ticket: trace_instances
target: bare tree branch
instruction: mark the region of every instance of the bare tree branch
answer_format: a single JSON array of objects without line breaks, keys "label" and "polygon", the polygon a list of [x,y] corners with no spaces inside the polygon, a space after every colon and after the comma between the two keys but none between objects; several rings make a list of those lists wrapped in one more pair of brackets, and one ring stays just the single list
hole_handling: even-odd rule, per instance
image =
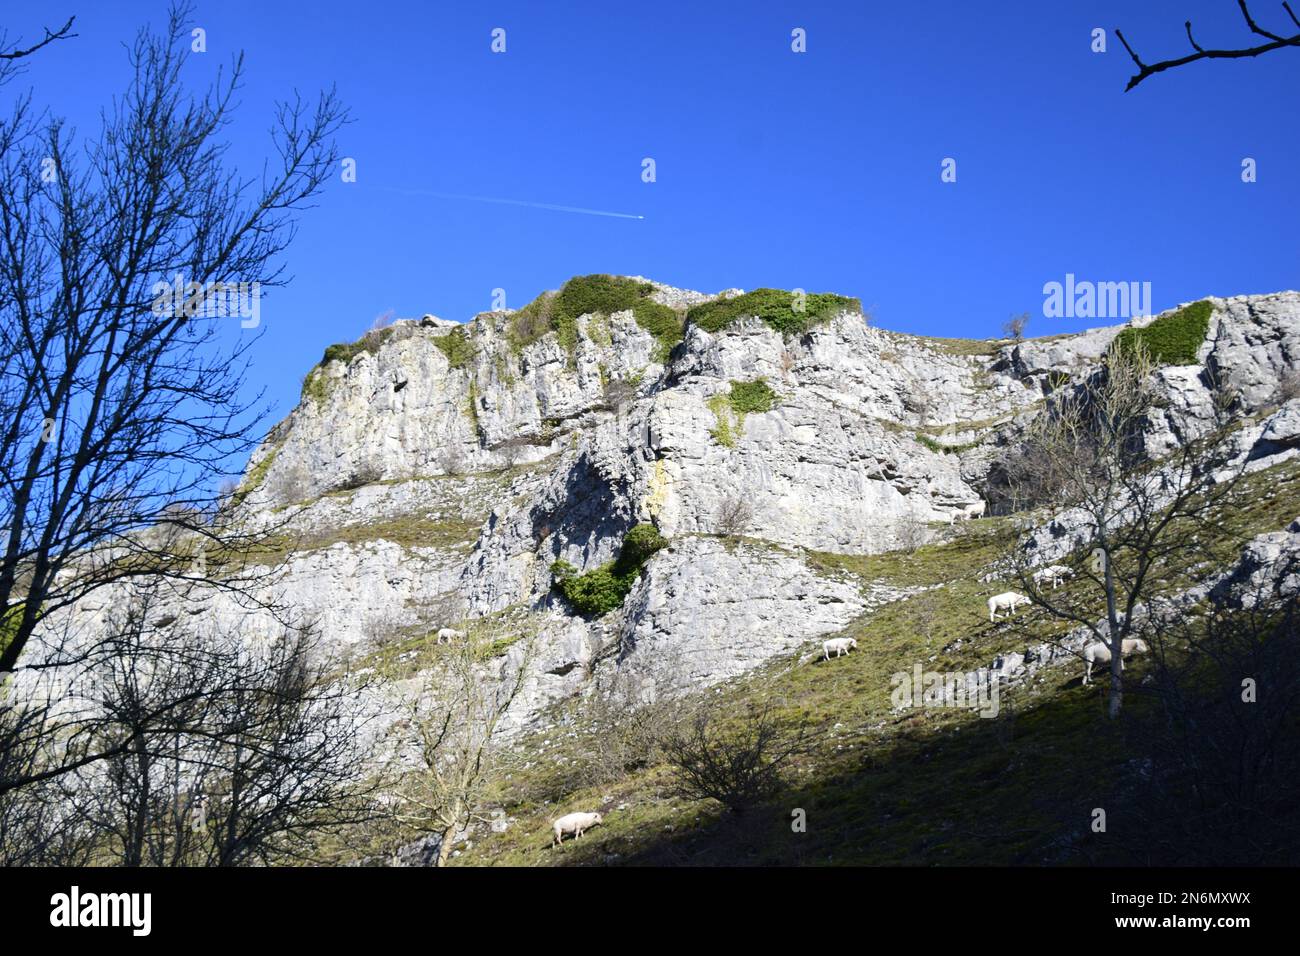
[{"label": "bare tree branch", "polygon": [[[1261,28],[1253,17],[1245,0],[1238,0],[1238,6],[1251,32],[1267,39],[1271,42],[1248,48],[1206,49],[1193,38],[1191,20],[1184,22],[1188,40],[1195,52],[1183,57],[1148,64],[1143,62],[1119,29],[1115,29],[1115,33],[1138,68],[1138,72],[1130,78],[1125,91],[1131,90],[1148,77],[1157,73],[1204,59],[1232,59],[1253,57],[1288,46],[1300,46],[1300,32],[1293,36],[1283,36]],[[1287,1],[1281,4],[1294,24],[1300,28],[1300,22]]]}]

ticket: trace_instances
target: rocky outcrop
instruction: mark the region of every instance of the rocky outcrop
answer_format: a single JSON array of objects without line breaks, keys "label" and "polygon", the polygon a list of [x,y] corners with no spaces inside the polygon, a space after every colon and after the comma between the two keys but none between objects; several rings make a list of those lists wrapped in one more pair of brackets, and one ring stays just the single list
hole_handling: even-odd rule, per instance
[{"label": "rocky outcrop", "polygon": [[[277,576],[275,597],[315,624],[329,644],[355,658],[455,620],[510,612],[537,636],[527,684],[509,726],[523,726],[554,702],[583,692],[612,668],[669,689],[725,680],[842,628],[896,594],[817,569],[808,552],[867,554],[891,549],[983,499],[997,448],[1043,408],[1052,391],[1094,373],[1118,327],[1015,343],[968,343],[903,335],[870,327],[859,312],[848,308],[799,334],[784,334],[751,316],[713,333],[691,323],[670,350],[629,311],[578,316],[571,341],[551,332],[523,342],[512,327],[514,313],[485,313],[462,325],[435,318],[399,322],[348,347],[334,347],[304,381],[302,401],[251,457],[236,516],[248,529],[292,538],[295,545]],[[1300,451],[1300,418],[1295,401],[1272,410],[1279,384],[1300,357],[1300,293],[1215,299],[1209,333],[1194,364],[1159,371],[1160,411],[1152,420],[1146,443],[1153,454],[1205,433],[1214,410],[1230,398],[1243,422],[1236,452],[1265,462]],[[595,622],[576,617],[553,595],[550,565],[561,558],[582,573],[614,559],[629,528],[650,521],[673,543],[650,560],[620,609]],[[1066,513],[1040,529],[1037,538],[1044,562],[1070,550],[1076,517]],[[682,311],[714,297],[655,284],[652,300]],[[738,501],[748,513],[739,544],[723,534],[722,514]],[[514,648],[485,665],[497,677],[525,664]],[[237,633],[249,626],[237,607],[220,608],[220,622]],[[767,389],[763,402],[741,401],[760,379]],[[190,613],[188,594],[174,612]]]}]

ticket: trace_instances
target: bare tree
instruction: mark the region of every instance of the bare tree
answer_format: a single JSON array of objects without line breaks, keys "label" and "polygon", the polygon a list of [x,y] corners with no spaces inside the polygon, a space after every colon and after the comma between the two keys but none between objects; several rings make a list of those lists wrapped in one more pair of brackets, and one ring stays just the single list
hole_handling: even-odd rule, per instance
[{"label": "bare tree", "polygon": [[730,495],[723,500],[719,506],[715,519],[716,532],[727,537],[736,538],[745,534],[752,524],[754,516],[754,507],[749,499],[739,495]]},{"label": "bare tree", "polygon": [[[1232,59],[1252,57],[1287,47],[1300,47],[1300,32],[1287,36],[1264,29],[1255,20],[1249,9],[1247,0],[1237,0],[1238,6],[1247,26],[1252,33],[1266,41],[1250,47],[1208,49],[1201,46],[1193,36],[1191,21],[1185,21],[1185,33],[1194,52],[1182,57],[1165,60],[1150,64],[1144,63],[1118,28],[1115,32],[1139,70],[1130,79],[1124,91],[1131,90],[1148,77],[1157,73],[1204,59]],[[1300,22],[1289,2],[1283,2],[1282,7],[1294,25],[1300,29]]]},{"label": "bare tree", "polygon": [[930,535],[926,522],[913,515],[908,515],[899,520],[895,525],[895,532],[898,549],[910,556],[915,555],[918,550],[928,542]]},{"label": "bare tree", "polygon": [[1294,859],[1300,842],[1300,738],[1294,732],[1295,715],[1300,704],[1300,612],[1294,595],[1282,594],[1279,585],[1297,569],[1293,555],[1286,566],[1278,568],[1240,605],[1229,599],[1201,611],[1153,615],[1146,631],[1153,646],[1149,680],[1141,689],[1156,705],[1133,717],[1130,732],[1147,758],[1122,815],[1133,820],[1121,844],[1143,864],[1246,865],[1284,864]]},{"label": "bare tree", "polygon": [[1024,312],[1019,315],[1011,317],[1003,326],[1003,331],[1006,337],[1010,338],[1014,342],[1018,344],[1024,339],[1024,332],[1029,322],[1029,312]]},{"label": "bare tree", "polygon": [[[1171,455],[1153,463],[1146,454],[1143,438],[1154,398],[1152,359],[1140,343],[1128,348],[1111,350],[1101,371],[1051,404],[1027,429],[1020,455],[1004,461],[1014,498],[1044,503],[1075,526],[1074,566],[1079,581],[1072,587],[1052,590],[1035,578],[1037,554],[1023,545],[1014,552],[1014,576],[1031,602],[1055,618],[1083,626],[1111,650],[1109,713],[1117,717],[1123,702],[1121,642],[1135,631],[1137,613],[1155,589],[1155,572],[1167,575],[1201,560],[1222,561],[1224,554],[1210,555],[1215,535],[1208,533],[1215,511],[1230,501],[1244,462],[1225,473],[1215,458],[1215,432],[1197,441],[1184,441]],[[1226,404],[1218,407],[1222,424],[1227,422]]]},{"label": "bare tree", "polygon": [[732,814],[740,816],[774,796],[781,787],[783,770],[791,759],[810,750],[807,729],[803,724],[791,726],[781,722],[769,702],[753,708],[743,716],[738,727],[727,727],[718,706],[712,703],[703,705],[681,731],[673,733],[664,744],[664,752],[676,771],[679,791],[689,799],[713,799],[724,805]]},{"label": "bare tree", "polygon": [[488,628],[487,635],[453,645],[427,670],[423,690],[409,706],[409,724],[417,762],[416,770],[402,774],[393,791],[399,803],[398,821],[407,827],[439,836],[435,865],[441,867],[448,861],[456,834],[481,821],[481,803],[503,757],[496,735],[503,718],[524,688],[533,656],[533,642],[529,638],[520,644],[523,653],[504,663],[501,676],[494,675],[487,657],[502,636],[498,628]]},{"label": "bare tree", "polygon": [[[307,631],[283,632],[251,644],[218,628],[185,628],[173,622],[157,586],[146,587],[113,619],[104,637],[55,680],[65,688],[57,701],[47,692],[39,706],[16,707],[10,698],[0,709],[0,751],[19,754],[23,765],[11,775],[27,781],[0,792],[0,860],[28,855],[28,862],[67,863],[92,845],[95,861],[129,866],[234,865],[293,861],[310,852],[321,834],[358,824],[373,816],[364,752],[357,742],[368,722],[357,679],[343,677]],[[68,768],[67,746],[95,758]],[[6,817],[22,819],[4,827]]]},{"label": "bare tree", "polygon": [[22,47],[20,39],[11,45],[5,33],[0,32],[0,86],[15,76],[21,68],[20,61],[32,55],[55,41],[77,37],[79,35],[70,32],[76,17],[69,17],[63,26],[57,30],[45,28],[43,38],[30,46]]},{"label": "bare tree", "polygon": [[[291,239],[295,214],[309,205],[336,165],[334,136],[347,117],[331,91],[312,105],[297,99],[278,108],[273,143],[278,156],[256,185],[226,167],[221,139],[242,73],[242,58],[201,98],[186,94],[181,76],[188,55],[187,6],[176,6],[162,35],[142,30],[128,50],[134,78],[105,114],[98,139],[82,145],[67,125],[21,101],[0,125],[0,448],[0,609],[22,609],[0,659],[0,672],[13,670],[40,619],[119,579],[154,573],[186,578],[190,555],[167,550],[184,537],[142,534],[171,503],[205,505],[218,478],[231,474],[254,444],[262,416],[242,386],[253,334],[229,349],[220,345],[220,311],[209,297],[234,285],[255,295],[282,282],[278,257]],[[215,542],[234,534],[230,527],[184,520],[181,528]]]},{"label": "bare tree", "polygon": [[529,435],[516,435],[494,446],[490,450],[502,456],[508,468],[512,468],[527,460],[536,447],[534,437]]},{"label": "bare tree", "polygon": [[625,672],[616,672],[610,685],[592,696],[584,710],[592,731],[586,739],[583,766],[584,782],[591,785],[605,785],[624,779],[627,775],[659,762],[665,743],[678,728],[682,712],[681,702],[673,697],[656,693],[654,683]]},{"label": "bare tree", "polygon": [[780,362],[783,380],[788,382],[792,371],[797,363],[797,358],[793,352],[788,348],[784,348],[781,353]]},{"label": "bare tree", "polygon": [[450,476],[459,476],[465,473],[469,465],[466,456],[458,446],[447,444],[439,453],[437,459],[437,465],[444,474]]},{"label": "bare tree", "polygon": [[37,780],[22,787],[0,791],[0,867],[41,865],[80,866],[90,862],[94,844],[93,835],[70,814],[63,778],[42,778],[41,773],[47,763],[53,740],[43,729],[47,711],[37,704],[26,702],[20,707],[10,693],[0,704],[0,780]]}]

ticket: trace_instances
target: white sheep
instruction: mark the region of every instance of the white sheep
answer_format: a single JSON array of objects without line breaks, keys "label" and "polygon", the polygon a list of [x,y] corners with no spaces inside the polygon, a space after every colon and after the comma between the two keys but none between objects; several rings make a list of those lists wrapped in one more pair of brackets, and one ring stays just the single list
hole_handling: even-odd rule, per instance
[{"label": "white sheep", "polygon": [[997,610],[1008,610],[1011,616],[1014,616],[1015,608],[1021,604],[1027,604],[1031,602],[1026,596],[1013,591],[1009,591],[990,597],[987,602],[991,622],[995,622]]},{"label": "white sheep", "polygon": [[[1099,640],[1088,643],[1083,650],[1083,656],[1086,666],[1082,684],[1086,685],[1090,683],[1092,666],[1094,662],[1100,664],[1109,664],[1112,659],[1111,651],[1105,642]],[[1122,645],[1122,655],[1120,663],[1120,670],[1124,670],[1123,657],[1149,653],[1149,647],[1145,641],[1139,638],[1124,638]]]},{"label": "white sheep", "polygon": [[986,508],[986,502],[982,499],[974,503],[967,505],[964,509],[964,516],[966,520],[972,520],[983,516]]},{"label": "white sheep", "polygon": [[1040,584],[1049,582],[1054,590],[1061,581],[1072,577],[1074,573],[1072,569],[1059,565],[1052,565],[1035,571],[1032,577],[1034,582]]},{"label": "white sheep", "polygon": [[564,835],[572,833],[575,839],[579,838],[584,831],[603,822],[603,814],[596,812],[575,812],[562,816],[553,822],[554,841],[553,846],[562,843]]},{"label": "white sheep", "polygon": [[824,659],[828,661],[833,652],[837,658],[857,648],[857,641],[853,638],[836,638],[825,641],[823,644]]},{"label": "white sheep", "polygon": [[447,627],[442,627],[436,633],[436,640],[439,645],[445,641],[450,642],[464,637],[463,632]]}]

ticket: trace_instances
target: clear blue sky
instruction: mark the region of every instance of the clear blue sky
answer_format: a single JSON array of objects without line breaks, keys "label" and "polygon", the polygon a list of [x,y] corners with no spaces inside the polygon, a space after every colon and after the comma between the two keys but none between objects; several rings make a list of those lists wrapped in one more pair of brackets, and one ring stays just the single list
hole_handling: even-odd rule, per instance
[{"label": "clear blue sky", "polygon": [[[1253,60],[1192,64],[1123,92],[1132,64],[1111,33],[1106,54],[1090,52],[1090,29],[1119,27],[1151,61],[1187,51],[1182,22],[1191,16],[1202,44],[1249,41],[1233,0],[1089,2],[621,3],[252,2],[203,0],[195,21],[207,30],[208,50],[187,67],[196,89],[242,48],[247,69],[231,155],[251,173],[261,164],[274,99],[335,84],[357,121],[343,134],[342,153],[357,159],[358,183],[332,182],[286,257],[293,284],[266,297],[253,377],[283,415],[296,402],[300,379],[329,343],[357,338],[382,312],[464,319],[488,308],[498,286],[513,309],[578,273],[640,274],[690,289],[793,287],[858,295],[885,328],[947,336],[991,336],[1012,313],[1031,312],[1030,335],[1070,331],[1103,322],[1042,318],[1043,284],[1071,274],[1095,281],[1151,281],[1156,310],[1208,294],[1253,293],[1300,287],[1300,126],[1295,117],[1300,51],[1282,50]],[[2,97],[33,87],[39,102],[89,133],[108,97],[127,77],[122,43],[144,22],[162,23],[166,3],[45,0],[0,15],[13,40],[76,14],[79,37],[43,51]],[[632,213],[645,219],[613,218],[419,195],[420,189]],[[1287,23],[1277,2],[1256,0],[1256,15],[1279,29]],[[806,28],[808,53],[790,52],[790,31]],[[1241,183],[1242,158],[1257,159],[1258,183]],[[958,182],[940,183],[940,162],[957,159]],[[494,27],[507,30],[507,53],[489,51]],[[657,183],[641,182],[641,160],[656,159]]]}]

